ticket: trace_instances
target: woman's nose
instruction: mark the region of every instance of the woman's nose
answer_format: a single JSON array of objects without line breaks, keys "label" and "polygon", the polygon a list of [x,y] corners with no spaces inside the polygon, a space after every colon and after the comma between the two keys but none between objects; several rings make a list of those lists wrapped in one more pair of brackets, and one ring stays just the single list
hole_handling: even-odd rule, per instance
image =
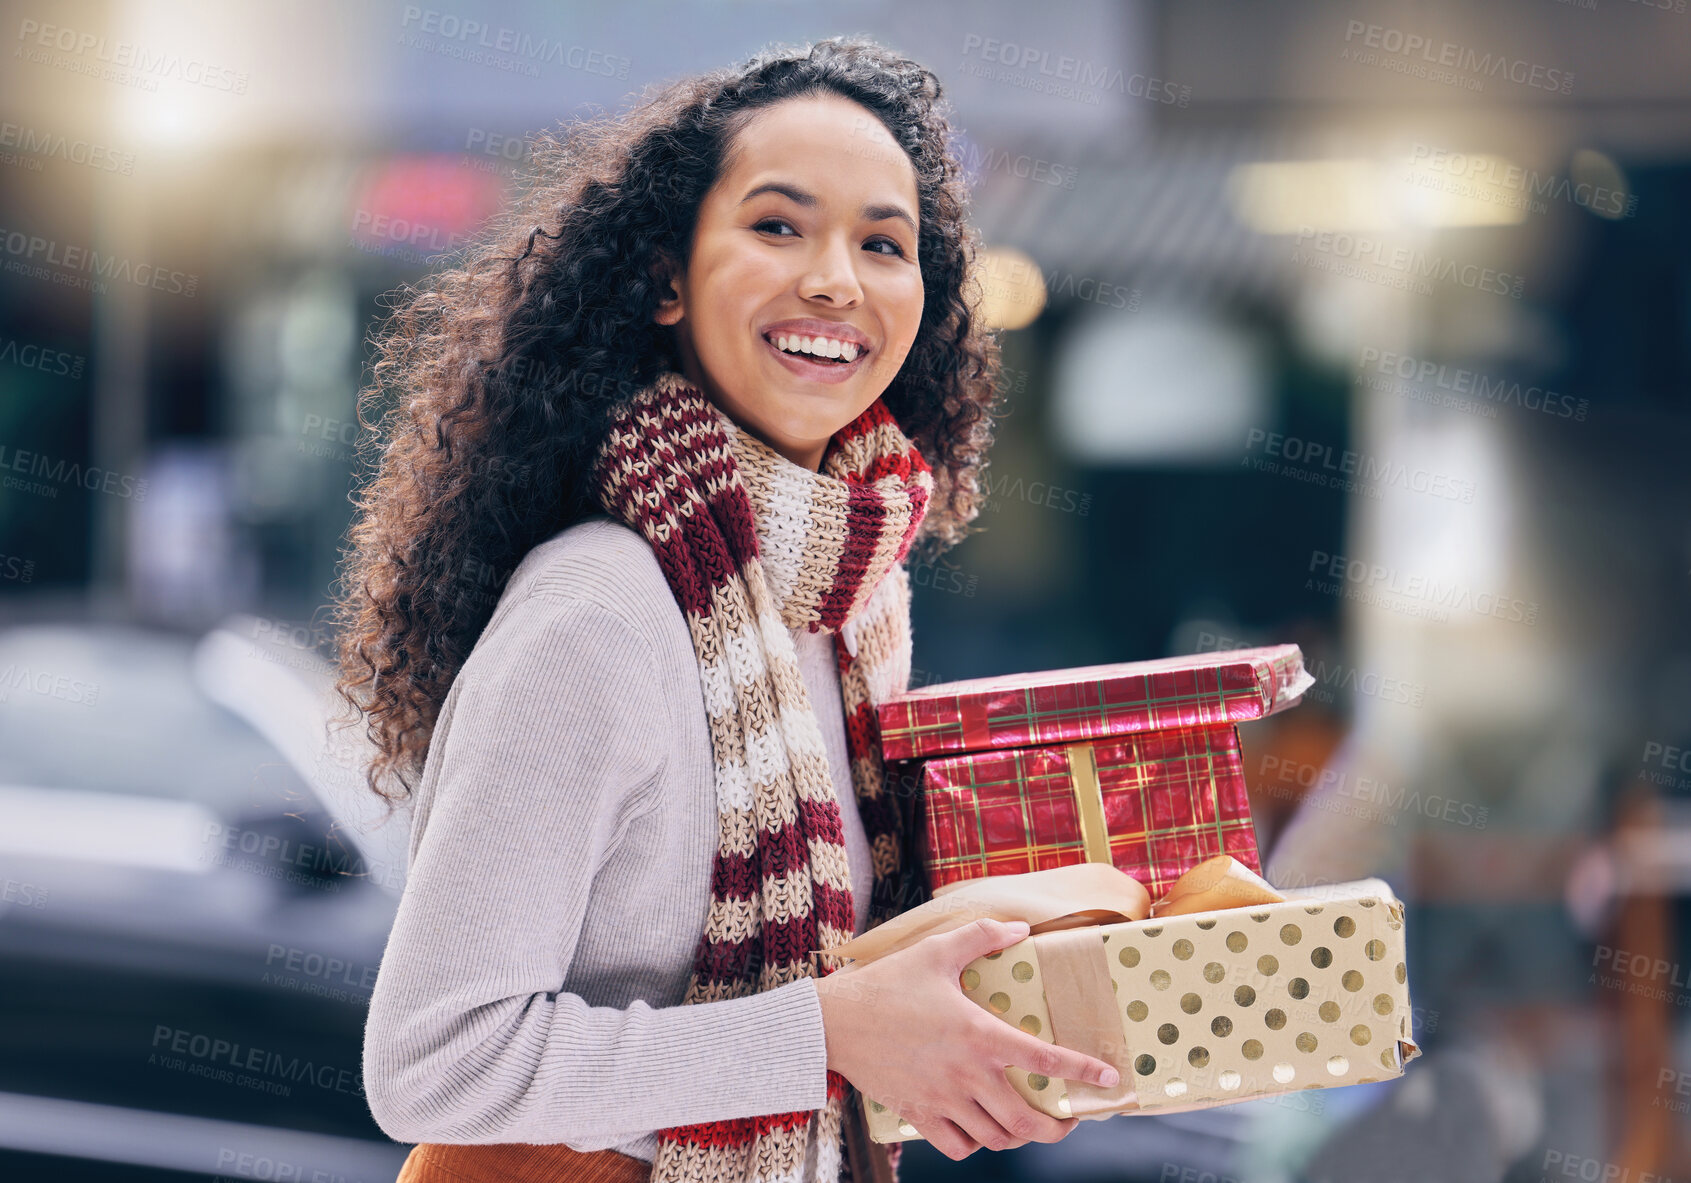
[{"label": "woman's nose", "polygon": [[863,292],[857,274],[850,243],[840,240],[823,245],[812,258],[808,269],[800,285],[800,296],[807,299],[823,298],[838,306],[851,306],[861,301]]}]

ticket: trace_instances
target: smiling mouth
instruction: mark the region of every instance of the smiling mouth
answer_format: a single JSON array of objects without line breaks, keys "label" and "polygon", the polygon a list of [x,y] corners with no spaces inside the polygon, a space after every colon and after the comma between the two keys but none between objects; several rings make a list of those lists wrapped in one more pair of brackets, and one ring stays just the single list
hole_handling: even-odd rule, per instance
[{"label": "smiling mouth", "polygon": [[857,346],[855,357],[849,361],[842,356],[837,358],[791,349],[781,349],[773,335],[766,334],[762,337],[776,352],[799,361],[806,361],[825,366],[849,366],[863,359],[870,351],[868,346]]}]

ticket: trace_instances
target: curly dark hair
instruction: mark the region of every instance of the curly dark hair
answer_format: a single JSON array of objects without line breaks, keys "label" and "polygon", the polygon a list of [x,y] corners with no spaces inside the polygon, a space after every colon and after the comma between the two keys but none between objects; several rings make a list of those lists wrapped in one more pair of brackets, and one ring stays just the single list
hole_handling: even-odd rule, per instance
[{"label": "curly dark hair", "polygon": [[613,410],[666,369],[681,369],[668,329],[652,320],[664,291],[655,268],[661,257],[688,259],[698,210],[743,129],[759,111],[781,101],[832,92],[862,105],[885,125],[913,164],[919,200],[919,260],[925,298],[918,336],[882,400],[934,470],[935,491],[907,561],[929,561],[964,538],[982,506],[979,474],[993,434],[1000,346],[976,313],[978,232],[966,220],[968,195],[937,76],[868,39],[835,37],[797,48],[769,47],[743,64],[652,88],[626,113],[573,123],[536,137],[529,183],[470,243],[458,263],[401,288],[390,318],[374,335],[373,377],[358,398],[369,482],[358,494],[332,613],[339,668],[335,687],[378,750],[365,769],[369,788],[392,805],[409,795],[447,691],[488,621],[509,575],[530,549],[583,517],[601,512],[590,471]]}]

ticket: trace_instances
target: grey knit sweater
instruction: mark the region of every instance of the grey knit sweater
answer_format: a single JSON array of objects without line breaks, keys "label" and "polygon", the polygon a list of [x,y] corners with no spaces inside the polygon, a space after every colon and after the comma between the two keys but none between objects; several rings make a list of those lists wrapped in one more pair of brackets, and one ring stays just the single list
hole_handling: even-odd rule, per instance
[{"label": "grey knit sweater", "polygon": [[[706,708],[686,620],[645,538],[600,514],[576,524],[533,549],[519,565],[444,702],[414,799],[407,882],[373,991],[365,1035],[363,1082],[379,1128],[399,1142],[564,1143],[582,1151],[608,1147],[651,1161],[660,1127],[821,1107],[826,1101],[826,1046],[813,977],[750,997],[680,1006],[707,913],[718,826]],[[864,931],[872,880],[869,850],[851,786],[832,634],[794,631],[802,672],[828,747],[853,879],[858,931]]]}]

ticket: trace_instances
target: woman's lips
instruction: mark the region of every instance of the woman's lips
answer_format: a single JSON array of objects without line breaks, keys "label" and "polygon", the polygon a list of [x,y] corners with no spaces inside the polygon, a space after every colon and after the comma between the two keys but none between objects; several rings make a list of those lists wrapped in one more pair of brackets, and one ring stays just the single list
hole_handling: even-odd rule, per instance
[{"label": "woman's lips", "polygon": [[790,373],[815,381],[829,383],[841,383],[852,377],[865,362],[871,351],[867,349],[860,350],[856,359],[850,362],[832,361],[815,361],[809,355],[789,353],[781,350],[767,338],[762,337],[766,347]]}]

